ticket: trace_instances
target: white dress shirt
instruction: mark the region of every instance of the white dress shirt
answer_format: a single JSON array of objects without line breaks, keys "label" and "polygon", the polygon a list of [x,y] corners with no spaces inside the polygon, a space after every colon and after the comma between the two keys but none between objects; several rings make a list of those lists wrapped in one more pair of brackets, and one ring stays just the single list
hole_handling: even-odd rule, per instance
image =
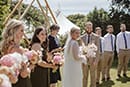
[{"label": "white dress shirt", "polygon": [[[101,42],[100,43],[101,48],[100,46],[100,52],[102,53],[104,53],[104,38],[102,37],[100,37]],[[101,52],[101,51],[102,51],[103,52]]]},{"label": "white dress shirt", "polygon": [[[130,32],[126,31],[125,32],[121,32],[117,34],[116,44],[116,48],[118,54],[119,53],[119,49],[130,49]],[[125,41],[123,35],[123,33],[125,33],[127,45],[127,48],[125,48]]]},{"label": "white dress shirt", "polygon": [[[104,37],[104,42],[103,40],[104,44],[103,48],[104,46],[104,51],[111,51],[109,52],[114,51],[114,46],[115,48],[114,44],[115,46],[115,35],[113,34],[107,33]],[[114,43],[111,43],[111,34],[112,36],[112,42]],[[113,49],[112,47],[113,44]]]}]

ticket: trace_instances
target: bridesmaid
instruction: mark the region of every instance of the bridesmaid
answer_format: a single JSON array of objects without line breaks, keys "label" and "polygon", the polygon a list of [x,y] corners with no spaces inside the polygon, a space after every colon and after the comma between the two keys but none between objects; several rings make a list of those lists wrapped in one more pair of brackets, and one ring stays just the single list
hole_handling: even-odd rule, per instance
[{"label": "bridesmaid", "polygon": [[[60,27],[57,25],[55,24],[51,26],[50,29],[51,34],[48,36],[49,42],[49,50],[50,52],[55,49],[60,47],[60,43],[58,37],[57,39],[57,35],[59,31]],[[58,68],[56,72],[55,73],[51,71],[53,70],[51,68],[50,73],[50,87],[56,87],[57,84],[55,84],[59,81],[57,80],[61,81],[60,69]]]},{"label": "bridesmaid", "polygon": [[[24,26],[22,22],[14,19],[13,19],[9,21],[6,26],[3,32],[2,37],[3,37],[1,45],[2,53],[2,55],[5,55],[10,53],[17,52],[21,54],[23,54],[24,50],[20,47],[20,41],[22,38],[24,34]],[[31,84],[31,82],[28,76],[30,74],[27,69],[28,68],[26,64],[21,65],[23,66],[21,70],[20,69],[20,73],[18,77],[18,82],[16,84],[12,84],[12,87],[32,87]]]},{"label": "bridesmaid", "polygon": [[36,29],[33,36],[31,43],[31,49],[37,51],[42,51],[42,62],[40,62],[35,66],[34,70],[31,74],[31,77],[32,87],[49,87],[50,82],[49,81],[50,77],[49,79],[49,68],[55,68],[55,66],[51,64],[48,64],[47,57],[47,43],[46,38],[47,40],[46,36],[47,37],[45,28],[44,27],[40,27]]}]

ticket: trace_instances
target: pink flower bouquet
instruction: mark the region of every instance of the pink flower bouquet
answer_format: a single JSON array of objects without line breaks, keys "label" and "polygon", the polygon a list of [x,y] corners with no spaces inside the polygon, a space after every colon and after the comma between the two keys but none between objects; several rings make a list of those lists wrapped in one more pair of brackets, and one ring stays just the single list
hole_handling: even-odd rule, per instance
[{"label": "pink flower bouquet", "polygon": [[[53,59],[52,62],[53,64],[59,67],[62,66],[63,62],[64,63],[63,57],[61,53],[57,52],[58,53],[54,53]],[[55,70],[54,68],[52,72],[56,72],[57,68]]]},{"label": "pink flower bouquet", "polygon": [[39,53],[33,50],[29,51],[27,51],[24,53],[32,64],[36,64],[37,63],[39,59],[39,55],[41,55]]},{"label": "pink flower bouquet", "polygon": [[14,65],[15,61],[14,58],[10,55],[12,54],[10,54],[3,56],[0,60],[0,65],[2,66],[6,66],[10,67]]},{"label": "pink flower bouquet", "polygon": [[62,66],[60,65],[62,65],[64,61],[63,60],[63,55],[62,57],[61,53],[54,53],[53,60],[52,60],[54,65]]}]

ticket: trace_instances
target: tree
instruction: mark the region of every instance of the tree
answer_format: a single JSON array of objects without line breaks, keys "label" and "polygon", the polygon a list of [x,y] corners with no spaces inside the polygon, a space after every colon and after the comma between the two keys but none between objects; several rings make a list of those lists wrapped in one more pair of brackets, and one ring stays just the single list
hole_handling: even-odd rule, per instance
[{"label": "tree", "polygon": [[109,11],[110,11],[109,15],[111,20],[111,22],[114,26],[116,30],[115,33],[117,34],[120,30],[119,31],[120,23],[125,23],[128,29],[126,29],[130,31],[130,0],[112,0],[111,3],[110,7],[111,7]]},{"label": "tree", "polygon": [[97,27],[101,27],[103,30],[103,35],[105,32],[106,26],[110,23],[110,19],[107,12],[102,8],[98,10],[96,7],[95,7],[93,11],[88,13],[87,18],[87,20],[92,22],[93,24],[94,30],[96,26]]},{"label": "tree", "polygon": [[[45,21],[45,19],[41,11],[39,11],[41,10],[36,7],[32,6],[31,7],[26,14],[23,19],[23,20],[27,22],[25,23],[29,26],[32,25],[30,26],[35,27],[43,25]],[[28,5],[29,4],[26,4],[22,3],[20,7],[16,10],[13,16],[15,16],[13,17],[17,19],[19,16],[19,8],[22,15],[23,11],[24,12]],[[17,2],[18,1],[13,1],[11,4],[11,8],[10,9],[12,10],[16,4]],[[44,7],[43,8],[44,10]]]},{"label": "tree", "polygon": [[73,15],[69,15],[67,18],[72,22],[78,26],[80,27],[81,31],[82,34],[83,32],[83,31],[85,23],[87,20],[86,16],[82,14],[77,14]]},{"label": "tree", "polygon": [[[3,22],[9,13],[10,11],[9,7],[10,9],[10,0],[3,0],[5,1],[1,0],[0,1],[0,35],[1,35],[2,31],[3,27],[4,29]],[[0,40],[1,40],[1,36],[0,36]]]}]

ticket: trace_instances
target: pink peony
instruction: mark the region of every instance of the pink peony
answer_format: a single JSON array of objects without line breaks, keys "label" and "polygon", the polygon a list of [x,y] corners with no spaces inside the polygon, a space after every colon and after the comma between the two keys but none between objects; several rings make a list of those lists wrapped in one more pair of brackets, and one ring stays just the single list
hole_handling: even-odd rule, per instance
[{"label": "pink peony", "polygon": [[30,61],[32,64],[36,64],[38,61],[38,53],[36,51],[32,50],[31,51],[27,51],[23,54],[25,54],[26,57],[27,55],[27,57]]},{"label": "pink peony", "polygon": [[53,59],[53,63],[56,65],[62,65],[63,61],[63,59],[61,53],[55,53]]},{"label": "pink peony", "polygon": [[14,58],[10,55],[12,54],[10,54],[3,56],[0,60],[0,64],[3,66],[8,66],[9,67],[13,66],[13,65],[15,62]]},{"label": "pink peony", "polygon": [[53,61],[55,64],[59,64],[61,62],[62,58],[60,55],[56,55],[53,57]]}]

